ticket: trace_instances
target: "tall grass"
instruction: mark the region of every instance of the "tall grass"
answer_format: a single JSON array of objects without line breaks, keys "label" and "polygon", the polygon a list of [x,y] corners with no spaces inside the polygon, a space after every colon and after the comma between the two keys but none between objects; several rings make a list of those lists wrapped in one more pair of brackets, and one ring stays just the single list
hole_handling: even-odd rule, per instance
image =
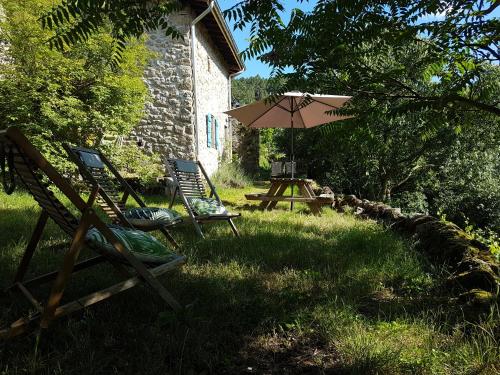
[{"label": "tall grass", "polygon": [[230,188],[242,188],[251,185],[251,180],[245,173],[237,161],[233,161],[231,162],[225,162],[221,163],[218,169],[212,177],[212,181],[217,187]]}]

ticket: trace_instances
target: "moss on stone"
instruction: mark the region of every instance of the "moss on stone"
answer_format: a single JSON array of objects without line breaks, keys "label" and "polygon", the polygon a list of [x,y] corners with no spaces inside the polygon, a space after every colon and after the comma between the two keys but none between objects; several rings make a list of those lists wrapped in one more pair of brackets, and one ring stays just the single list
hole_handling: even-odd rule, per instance
[{"label": "moss on stone", "polygon": [[473,305],[489,305],[497,300],[497,295],[491,292],[476,288],[461,294],[458,299],[460,303],[467,303]]}]

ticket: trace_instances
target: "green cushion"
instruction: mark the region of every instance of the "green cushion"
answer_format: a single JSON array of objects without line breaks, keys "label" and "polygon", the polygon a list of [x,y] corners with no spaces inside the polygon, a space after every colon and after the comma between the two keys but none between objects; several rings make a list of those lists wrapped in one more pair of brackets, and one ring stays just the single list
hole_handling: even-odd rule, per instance
[{"label": "green cushion", "polygon": [[164,208],[152,207],[145,207],[141,208],[136,208],[130,209],[124,212],[124,216],[128,219],[143,220],[149,220],[161,222],[168,224],[176,222],[181,220],[181,215],[176,211]]},{"label": "green cushion", "polygon": [[219,203],[216,199],[212,198],[189,198],[189,203],[192,209],[196,215],[226,215],[228,212],[223,205]]},{"label": "green cushion", "polygon": [[[137,230],[117,226],[113,225],[109,225],[109,227],[114,234],[127,249],[141,261],[145,263],[164,264],[174,259],[178,256],[155,238],[147,233]],[[86,235],[86,241],[91,247],[95,247],[107,252],[115,256],[122,257],[121,255],[96,228],[92,228]]]}]

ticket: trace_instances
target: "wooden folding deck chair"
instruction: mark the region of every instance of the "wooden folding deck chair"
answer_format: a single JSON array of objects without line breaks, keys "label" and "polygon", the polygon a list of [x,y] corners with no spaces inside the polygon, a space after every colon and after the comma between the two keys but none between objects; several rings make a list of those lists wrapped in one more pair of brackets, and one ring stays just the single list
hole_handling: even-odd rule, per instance
[{"label": "wooden folding deck chair", "polygon": [[[114,222],[127,227],[133,227],[146,232],[157,230],[161,231],[170,242],[176,247],[178,246],[176,242],[170,233],[167,228],[182,222],[181,216],[176,212],[169,209],[154,207],[148,207],[135,191],[126,181],[107,158],[100,151],[79,147],[73,147],[67,144],[62,144],[70,158],[79,168],[80,173],[86,182],[93,188],[98,189],[98,197],[97,202],[101,208],[108,216]],[[139,208],[126,209],[125,205],[130,196],[139,204]],[[121,192],[124,193],[120,198]]]},{"label": "wooden folding deck chair", "polygon": [[[229,213],[225,208],[213,185],[203,167],[199,161],[195,161],[176,159],[168,159],[166,165],[167,169],[177,185],[171,200],[170,207],[172,207],[178,192],[198,234],[204,239],[204,235],[199,224],[218,221],[227,221],[235,235],[239,238],[239,232],[231,219],[241,216],[239,213]],[[207,196],[204,184],[205,180],[210,189],[210,195]]]},{"label": "wooden folding deck chair", "polygon": [[[105,224],[91,208],[99,190],[94,188],[87,203],[84,201],[73,188],[33,146],[17,128],[10,128],[0,132],[0,161],[4,182],[8,182],[8,175],[6,169],[1,162],[6,160],[11,173],[15,171],[21,181],[41,207],[42,211],[19,266],[12,285],[6,289],[20,291],[33,306],[36,312],[19,319],[6,328],[0,330],[0,337],[7,338],[19,335],[38,321],[41,328],[47,328],[51,321],[106,299],[111,296],[131,288],[143,282],[153,289],[176,311],[182,310],[181,306],[157,279],[158,276],[183,264],[186,259],[170,251],[155,238],[144,232]],[[49,217],[72,239],[69,249],[64,253],[61,268],[57,271],[52,272],[24,281],[31,260]],[[128,279],[114,285],[78,299],[61,305],[63,293],[73,273],[100,263],[106,260]],[[53,281],[50,294],[45,304],[37,301],[28,288],[37,285],[43,284]],[[69,201],[79,214],[79,219],[70,212],[55,195],[50,186],[56,187]],[[81,249],[86,244],[100,255],[77,263]],[[11,193],[13,184],[7,184],[7,188]],[[11,183],[14,176],[11,174]]]}]

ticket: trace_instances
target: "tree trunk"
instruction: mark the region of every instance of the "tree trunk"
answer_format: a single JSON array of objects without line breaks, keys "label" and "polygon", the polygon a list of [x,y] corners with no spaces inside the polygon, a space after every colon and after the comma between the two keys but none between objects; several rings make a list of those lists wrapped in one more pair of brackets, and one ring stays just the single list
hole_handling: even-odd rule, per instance
[{"label": "tree trunk", "polygon": [[390,183],[389,179],[385,178],[384,178],[382,183],[382,187],[381,191],[379,195],[380,200],[384,202],[390,199],[391,197],[391,190]]}]

